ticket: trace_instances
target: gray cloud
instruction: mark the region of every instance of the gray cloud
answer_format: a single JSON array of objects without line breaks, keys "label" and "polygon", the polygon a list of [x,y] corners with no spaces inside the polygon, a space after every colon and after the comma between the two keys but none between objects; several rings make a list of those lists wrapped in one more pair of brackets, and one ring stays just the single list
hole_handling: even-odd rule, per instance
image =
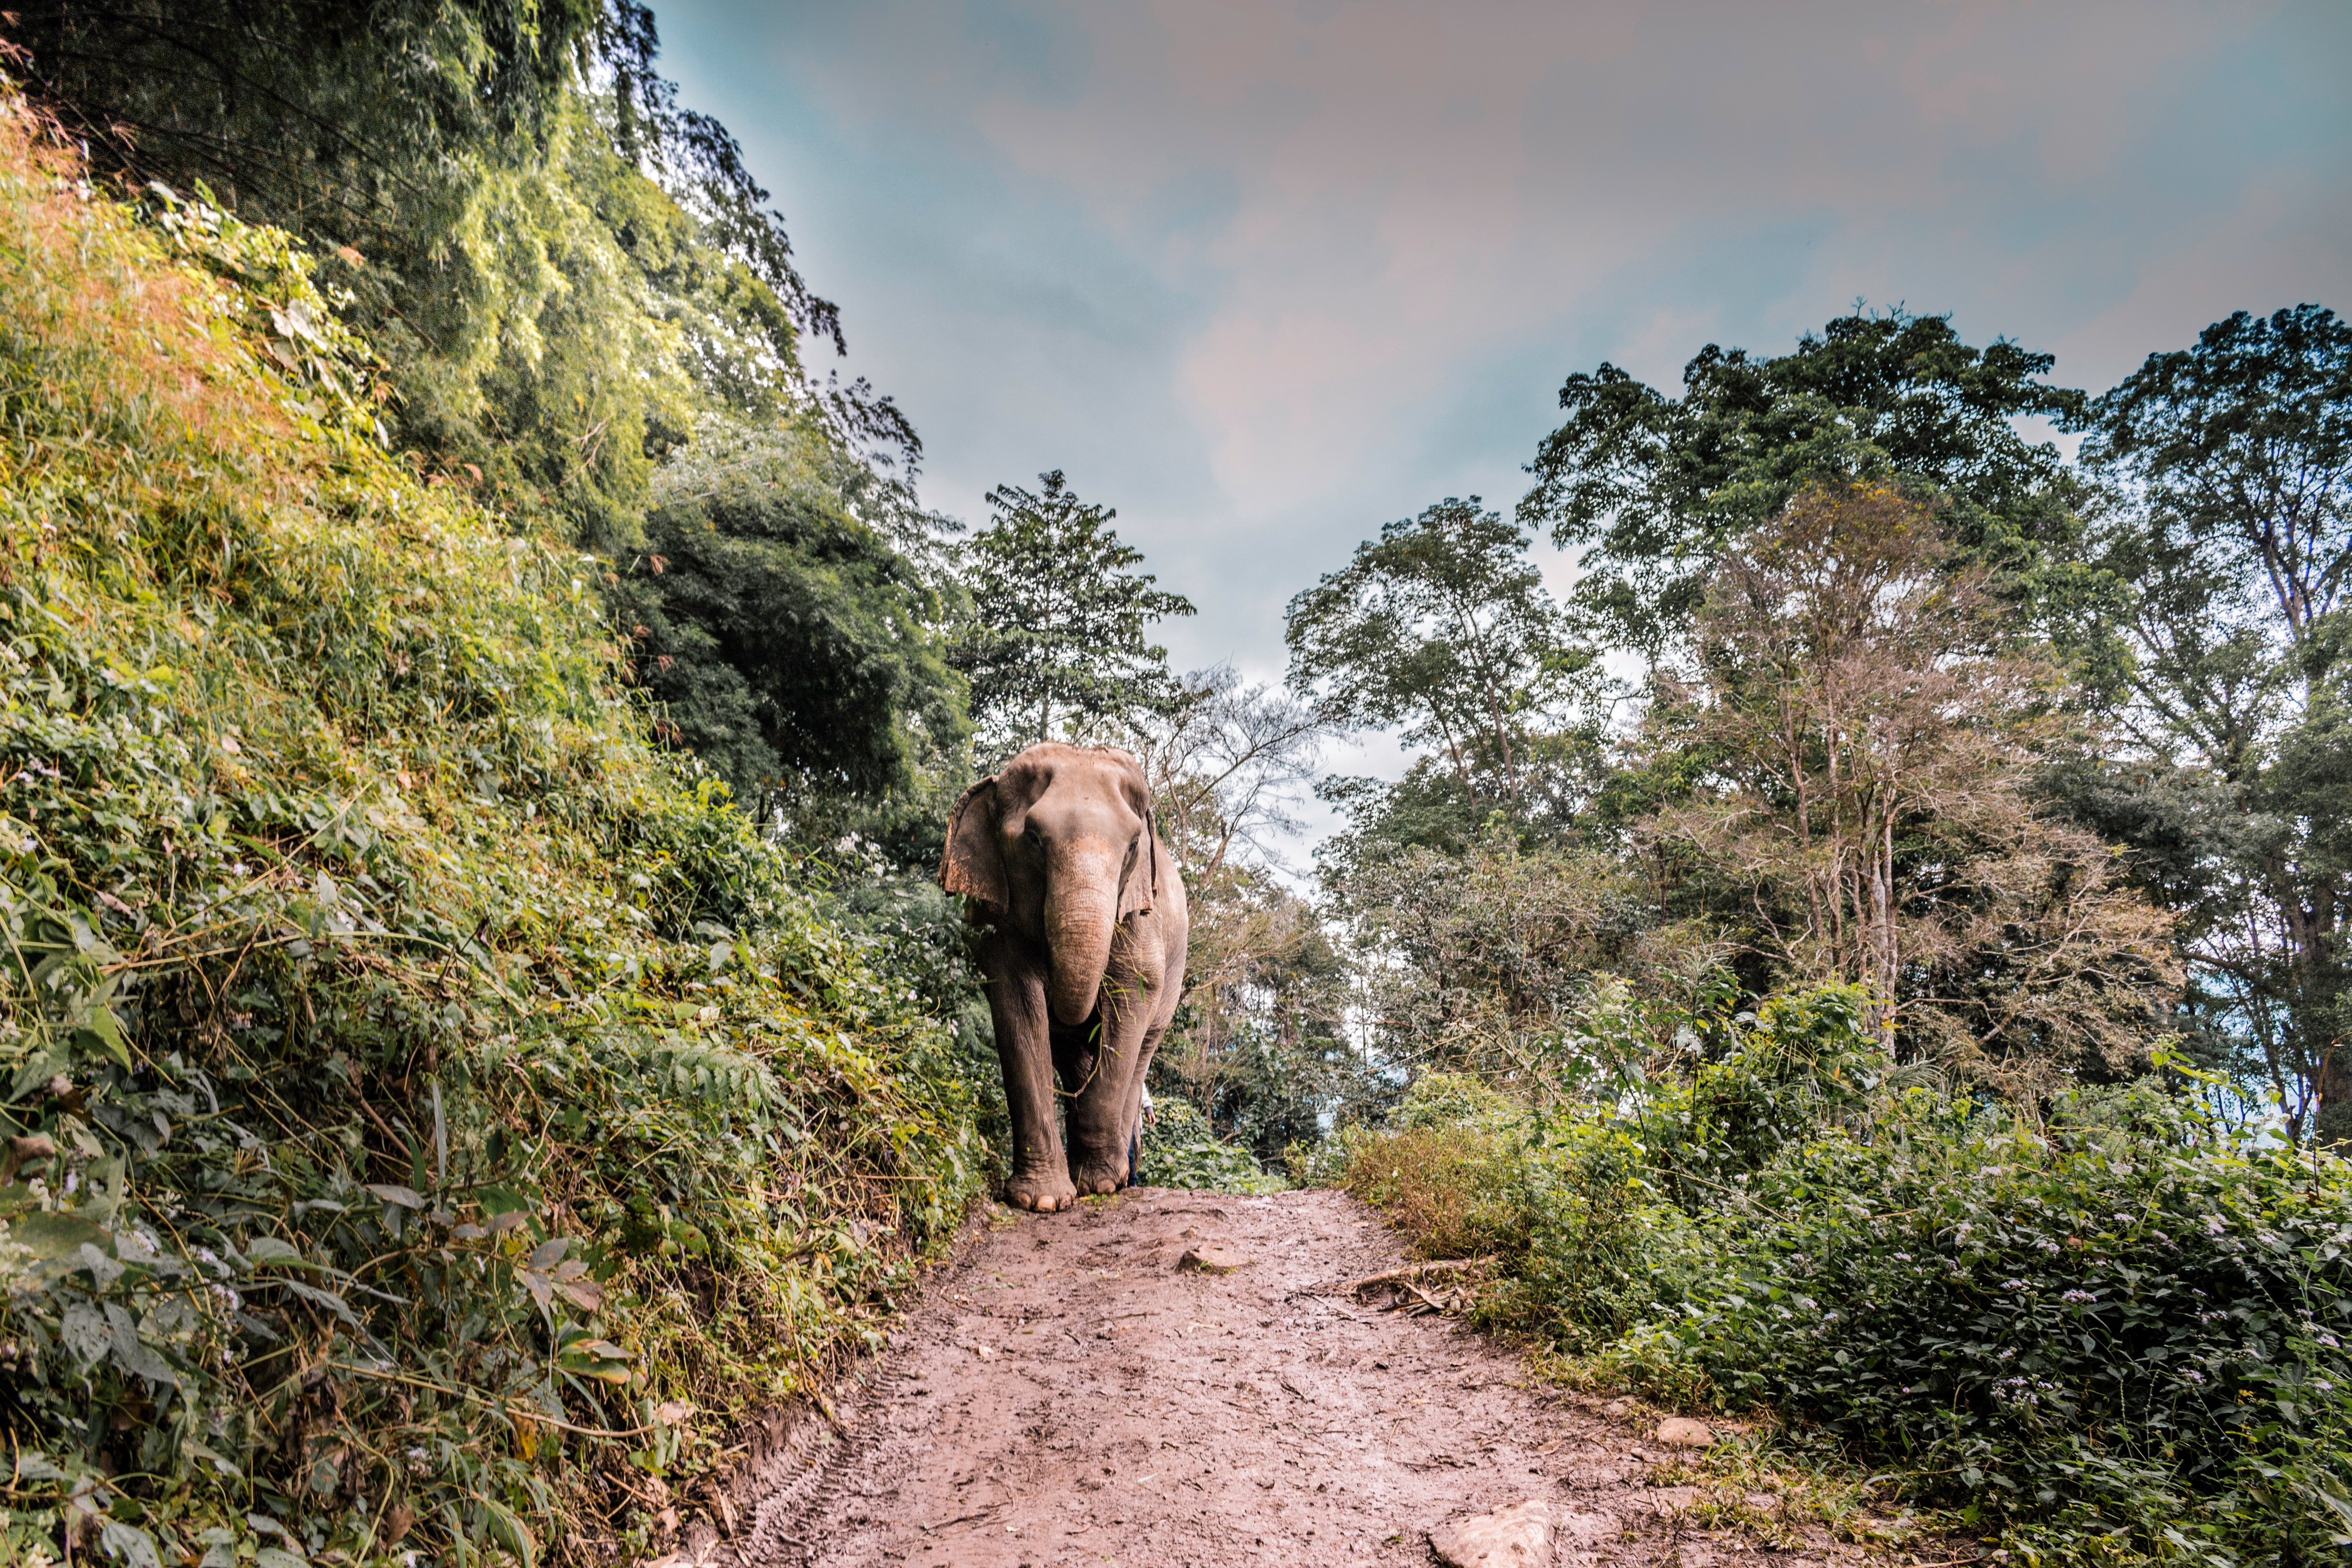
[{"label": "gray cloud", "polygon": [[1180,658],[1278,671],[1280,605],[1385,520],[1470,490],[1507,506],[1564,374],[1608,357],[1665,384],[1706,340],[1778,349],[1859,298],[1950,313],[1974,340],[2002,334],[2059,353],[2062,379],[2101,386],[2231,309],[2346,300],[2352,256],[2352,115],[2340,79],[2352,53],[2352,13],[2330,4],[1555,5],[1252,4],[736,5],[699,0],[660,6],[668,64],[690,97],[734,127],[789,216],[811,281],[843,303],[856,367],[901,397],[930,444],[929,498],[969,517],[989,485],[1060,465],[1204,612],[1169,634]]}]

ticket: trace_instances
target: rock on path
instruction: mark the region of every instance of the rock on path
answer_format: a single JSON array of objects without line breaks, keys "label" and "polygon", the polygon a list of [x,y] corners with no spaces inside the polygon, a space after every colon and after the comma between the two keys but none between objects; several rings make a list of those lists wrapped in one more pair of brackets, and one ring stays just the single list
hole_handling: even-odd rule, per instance
[{"label": "rock on path", "polygon": [[[1517,1356],[1446,1320],[1382,1313],[1338,1293],[1343,1283],[1402,1261],[1377,1215],[1344,1194],[1307,1190],[1261,1198],[1140,1188],[1056,1215],[1000,1213],[992,1230],[932,1279],[925,1299],[866,1375],[866,1393],[838,1410],[845,1436],[804,1426],[747,1479],[733,1542],[705,1541],[691,1560],[773,1568],[884,1563],[992,1565],[1428,1563],[1432,1531],[1533,1499],[1550,1505],[1559,1564],[1819,1564],[1859,1554],[1818,1540],[1807,1551],[1767,1554],[1728,1536],[1715,1540],[1681,1514],[1693,1492],[1645,1484],[1651,1435],[1528,1387]],[[1178,1266],[1186,1253],[1240,1264],[1226,1274]]]}]

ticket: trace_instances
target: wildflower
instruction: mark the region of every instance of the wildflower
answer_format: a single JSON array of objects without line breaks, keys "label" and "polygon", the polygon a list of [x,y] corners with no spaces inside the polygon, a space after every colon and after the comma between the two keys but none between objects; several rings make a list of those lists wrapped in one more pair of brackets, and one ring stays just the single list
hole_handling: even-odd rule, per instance
[{"label": "wildflower", "polygon": [[2071,1303],[2090,1303],[2096,1300],[2095,1294],[2077,1289],[2073,1289],[2064,1292],[2062,1300]]},{"label": "wildflower", "polygon": [[2028,1289],[2028,1284],[2024,1279],[2011,1279],[2004,1281],[2001,1288],[2007,1290],[2023,1290]]},{"label": "wildflower", "polygon": [[1911,1254],[1897,1251],[1892,1255],[1894,1258],[1901,1262],[1909,1263],[1914,1260]]}]

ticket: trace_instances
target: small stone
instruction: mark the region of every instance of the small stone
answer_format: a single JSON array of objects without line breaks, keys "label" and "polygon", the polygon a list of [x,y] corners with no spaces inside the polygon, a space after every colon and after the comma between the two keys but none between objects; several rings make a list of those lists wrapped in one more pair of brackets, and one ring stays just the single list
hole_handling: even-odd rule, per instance
[{"label": "small stone", "polygon": [[1679,1447],[1704,1449],[1712,1446],[1716,1440],[1714,1433],[1703,1423],[1687,1417],[1667,1417],[1660,1423],[1655,1434],[1658,1442]]},{"label": "small stone", "polygon": [[1216,1247],[1198,1247],[1186,1250],[1179,1259],[1178,1268],[1216,1275],[1229,1274],[1255,1260]]},{"label": "small stone", "polygon": [[1542,1568],[1552,1562],[1558,1513],[1548,1502],[1531,1500],[1495,1512],[1454,1521],[1431,1533],[1430,1544],[1443,1561],[1455,1568]]}]

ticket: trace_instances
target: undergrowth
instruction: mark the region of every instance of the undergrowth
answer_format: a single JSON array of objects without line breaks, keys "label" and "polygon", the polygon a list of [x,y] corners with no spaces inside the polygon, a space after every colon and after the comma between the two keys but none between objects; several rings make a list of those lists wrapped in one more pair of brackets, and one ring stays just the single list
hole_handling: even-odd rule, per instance
[{"label": "undergrowth", "polygon": [[659,756],[617,682],[593,559],[509,530],[468,501],[472,476],[415,473],[381,449],[374,373],[284,237],[158,191],[143,216],[105,196],[11,100],[0,103],[0,1420],[9,1441],[0,1561],[100,1554],[127,1564],[595,1561],[656,1544],[691,1508],[736,1422],[761,1403],[823,1393],[922,1254],[950,1233],[986,1164],[947,1028],[857,941],[819,918],[719,786]]},{"label": "undergrowth", "polygon": [[1153,1123],[1143,1129],[1137,1179],[1144,1184],[1171,1188],[1262,1194],[1285,1190],[1288,1183],[1263,1169],[1248,1150],[1218,1140],[1205,1117],[1190,1102],[1171,1097],[1156,1106]]},{"label": "undergrowth", "polygon": [[1657,1020],[1600,1064],[1591,1100],[1539,1115],[1486,1099],[1422,1115],[1412,1095],[1391,1130],[1347,1133],[1339,1183],[1385,1209],[1423,1256],[1495,1256],[1502,1266],[1478,1307],[1486,1321],[1536,1339],[1568,1381],[1637,1390],[1670,1405],[1772,1413],[1781,1453],[1832,1457],[1881,1473],[1892,1495],[2004,1543],[2026,1563],[2291,1565],[2345,1560],[2352,1531],[2352,1171],[2339,1156],[2238,1142],[2201,1111],[2194,1074],[2057,1097],[2034,1121],[2000,1102],[1902,1082],[1867,1026],[1868,998],[1841,988],[1776,998],[1752,1016]]}]

